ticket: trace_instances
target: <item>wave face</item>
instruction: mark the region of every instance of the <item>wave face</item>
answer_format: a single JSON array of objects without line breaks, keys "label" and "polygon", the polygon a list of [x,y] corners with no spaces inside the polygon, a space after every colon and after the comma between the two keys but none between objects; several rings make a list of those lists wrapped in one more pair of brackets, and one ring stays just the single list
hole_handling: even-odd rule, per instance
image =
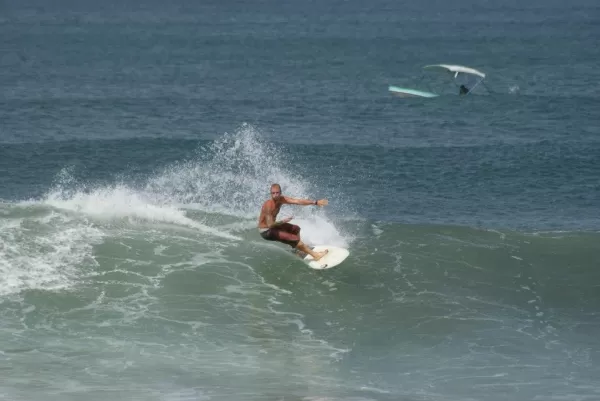
[{"label": "wave face", "polygon": [[[567,398],[573,393],[598,395],[598,342],[600,297],[596,285],[600,277],[594,261],[600,256],[599,235],[591,232],[521,232],[449,225],[415,224],[360,218],[349,203],[330,208],[284,207],[281,215],[293,214],[308,244],[328,243],[348,247],[352,255],[340,267],[324,272],[311,271],[283,246],[261,240],[255,227],[258,207],[268,195],[269,182],[279,182],[287,193],[314,199],[319,193],[293,166],[283,147],[264,141],[254,128],[246,127],[200,147],[187,160],[173,162],[141,179],[94,183],[78,179],[71,169],[62,170],[51,187],[40,199],[2,203],[0,269],[2,359],[15,368],[4,373],[3,392],[18,398],[25,391],[28,399],[60,399],[73,394],[101,400],[107,392],[151,399],[239,399],[241,393],[246,400],[281,399],[439,400],[462,399],[532,399],[543,394]],[[31,391],[28,382],[35,379],[44,394]]]}]

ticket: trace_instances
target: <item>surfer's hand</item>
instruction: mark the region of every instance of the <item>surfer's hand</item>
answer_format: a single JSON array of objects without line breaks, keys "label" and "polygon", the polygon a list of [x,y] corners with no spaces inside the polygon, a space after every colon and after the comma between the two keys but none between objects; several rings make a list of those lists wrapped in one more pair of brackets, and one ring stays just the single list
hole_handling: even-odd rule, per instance
[{"label": "surfer's hand", "polygon": [[291,217],[288,217],[282,220],[282,223],[286,223],[290,222],[293,218],[293,216],[289,216]]},{"label": "surfer's hand", "polygon": [[317,200],[316,203],[317,206],[324,206],[328,205],[328,200],[326,199],[320,199],[322,200]]}]

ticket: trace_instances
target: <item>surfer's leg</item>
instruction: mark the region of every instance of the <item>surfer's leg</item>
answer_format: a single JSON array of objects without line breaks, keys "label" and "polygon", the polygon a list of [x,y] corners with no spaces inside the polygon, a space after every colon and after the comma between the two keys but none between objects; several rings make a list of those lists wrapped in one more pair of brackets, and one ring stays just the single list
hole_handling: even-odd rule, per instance
[{"label": "surfer's leg", "polygon": [[311,255],[315,261],[317,261],[327,254],[329,250],[326,250],[322,252],[315,252],[309,247],[301,241],[300,240],[296,246],[296,248],[303,252]]},{"label": "surfer's leg", "polygon": [[299,236],[300,231],[300,227],[299,226],[288,223],[284,223],[280,225],[279,224],[278,229],[279,229],[286,232]]},{"label": "surfer's leg", "polygon": [[291,233],[284,230],[280,227],[270,229],[270,239],[289,245],[293,248],[297,248],[296,247],[300,240],[299,236]]},{"label": "surfer's leg", "polygon": [[[316,261],[322,258],[328,251],[326,250],[322,252],[315,252],[309,247],[301,241],[299,236],[300,228],[299,226],[285,223],[277,227],[269,230],[270,234],[270,238],[269,239],[278,241],[291,246],[291,247],[311,256]],[[300,254],[298,255],[302,258],[305,256]]]}]

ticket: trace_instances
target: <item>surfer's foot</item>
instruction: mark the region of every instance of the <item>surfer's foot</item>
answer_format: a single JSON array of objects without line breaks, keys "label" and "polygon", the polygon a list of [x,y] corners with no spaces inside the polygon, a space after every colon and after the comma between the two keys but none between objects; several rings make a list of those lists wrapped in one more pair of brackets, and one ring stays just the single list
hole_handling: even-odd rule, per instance
[{"label": "surfer's foot", "polygon": [[322,252],[315,252],[315,257],[313,257],[315,261],[317,261],[321,259],[323,257],[328,253],[328,250],[326,250]]}]

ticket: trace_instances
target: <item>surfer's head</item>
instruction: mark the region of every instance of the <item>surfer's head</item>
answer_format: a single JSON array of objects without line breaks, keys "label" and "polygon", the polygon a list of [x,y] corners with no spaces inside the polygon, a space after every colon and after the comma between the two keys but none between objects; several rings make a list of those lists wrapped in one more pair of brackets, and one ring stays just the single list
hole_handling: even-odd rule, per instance
[{"label": "surfer's head", "polygon": [[281,188],[279,184],[272,184],[270,189],[271,197],[274,201],[278,201],[282,194]]}]

